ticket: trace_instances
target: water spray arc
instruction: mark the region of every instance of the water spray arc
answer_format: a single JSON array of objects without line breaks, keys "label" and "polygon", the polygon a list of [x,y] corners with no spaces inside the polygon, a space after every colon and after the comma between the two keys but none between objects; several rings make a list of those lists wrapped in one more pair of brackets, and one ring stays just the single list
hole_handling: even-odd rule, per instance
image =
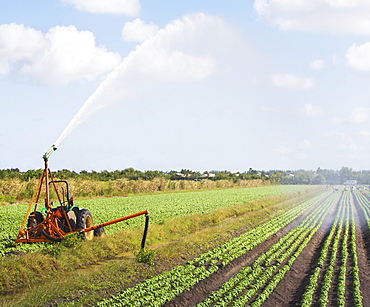
[{"label": "water spray arc", "polygon": [[56,141],[54,146],[58,146],[64,140],[66,136],[87,119],[93,114],[107,106],[107,103],[98,103],[98,100],[102,95],[110,84],[112,84],[118,77],[122,70],[124,70],[127,66],[127,61],[129,60],[124,59],[119,65],[114,68],[100,84],[95,91],[91,94],[63,131]]}]

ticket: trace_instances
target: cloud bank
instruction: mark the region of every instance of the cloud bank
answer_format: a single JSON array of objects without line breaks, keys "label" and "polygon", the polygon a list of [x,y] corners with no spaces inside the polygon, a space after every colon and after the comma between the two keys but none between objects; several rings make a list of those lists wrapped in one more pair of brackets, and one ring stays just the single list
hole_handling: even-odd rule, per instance
[{"label": "cloud bank", "polygon": [[15,75],[27,78],[40,83],[53,86],[60,86],[76,80],[85,80],[90,81],[95,80],[98,76],[111,70],[120,62],[121,58],[118,53],[109,52],[105,46],[97,46],[93,33],[86,31],[78,31],[75,26],[58,26],[51,28],[45,35],[40,31],[18,24],[13,23],[9,24],[0,25],[0,74],[5,75]]},{"label": "cloud bank", "polygon": [[304,116],[309,117],[317,117],[322,115],[324,111],[322,106],[314,105],[310,103],[308,103],[304,105],[302,109],[301,107],[301,112]]},{"label": "cloud bank", "polygon": [[146,23],[142,20],[138,18],[131,22],[126,22],[122,30],[122,39],[125,41],[130,41],[143,42],[149,37],[155,35],[159,28],[158,26],[152,23],[148,24]]},{"label": "cloud bank", "polygon": [[215,72],[223,57],[238,39],[237,34],[220,18],[199,13],[195,14],[187,15],[180,19],[175,20],[162,29],[158,30],[156,26],[152,24],[148,25],[139,20],[134,21],[131,23],[126,23],[123,29],[126,37],[136,38],[137,41],[147,38],[139,45],[125,59],[126,65],[124,70],[122,70],[124,75],[130,76],[130,79],[137,77],[146,80],[174,82],[188,82],[204,80]]},{"label": "cloud bank", "polygon": [[313,88],[314,86],[314,81],[312,78],[304,77],[297,76],[293,74],[274,74],[271,76],[271,80],[274,86],[284,89],[289,90],[308,90]]},{"label": "cloud bank", "polygon": [[366,0],[344,1],[323,0],[319,1],[305,0],[296,1],[278,0],[255,0],[254,7],[258,14],[264,18],[273,25],[283,30],[314,31],[343,35],[343,34],[366,35],[370,35],[370,20],[368,17],[370,14],[370,2]]},{"label": "cloud bank", "polygon": [[348,66],[355,70],[362,71],[370,71],[370,42],[368,42],[361,45],[354,44],[347,49],[346,57]]},{"label": "cloud bank", "polygon": [[140,5],[139,0],[103,0],[105,1],[97,0],[62,0],[63,3],[73,5],[76,9],[87,12],[91,13],[114,14],[118,15],[137,16],[140,12]]}]

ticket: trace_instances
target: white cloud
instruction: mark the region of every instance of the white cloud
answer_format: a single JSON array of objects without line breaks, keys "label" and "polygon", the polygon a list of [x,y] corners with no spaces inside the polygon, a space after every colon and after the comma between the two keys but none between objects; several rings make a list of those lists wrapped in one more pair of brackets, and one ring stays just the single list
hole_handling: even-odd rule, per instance
[{"label": "white cloud", "polygon": [[122,30],[122,39],[125,41],[134,41],[141,42],[145,41],[148,37],[153,36],[158,31],[159,27],[156,25],[152,23],[148,24],[146,23],[142,20],[138,18],[131,22],[126,22]]},{"label": "white cloud", "polygon": [[155,35],[149,36],[147,39],[125,58],[126,66],[123,73],[131,79],[135,77],[142,79],[143,77],[147,80],[177,82],[187,82],[203,80],[213,74],[216,70],[216,64],[225,59],[224,53],[230,52],[229,46],[239,39],[235,32],[231,29],[219,18],[201,14],[188,15],[169,24],[164,28],[157,31]]},{"label": "white cloud", "polygon": [[349,137],[346,137],[338,146],[338,147],[340,150],[357,151],[359,150],[359,148],[355,143],[353,139]]},{"label": "white cloud", "polygon": [[362,107],[358,107],[353,110],[350,118],[351,122],[356,123],[361,123],[366,122],[369,120],[369,116],[370,108]]},{"label": "white cloud", "polygon": [[370,2],[366,0],[323,0],[319,1],[305,0],[294,1],[282,0],[255,0],[254,7],[258,14],[264,17],[273,25],[278,27],[283,30],[317,31],[338,34],[347,34],[370,35],[370,20],[368,17],[370,14]]},{"label": "white cloud", "polygon": [[13,23],[9,24],[0,25],[0,74],[6,75],[24,63],[28,63],[33,61],[33,59],[41,56],[45,49],[49,48],[49,44],[41,32],[31,28],[27,28],[22,25]]},{"label": "white cloud", "polygon": [[317,117],[323,114],[323,110],[322,106],[315,105],[308,103],[306,104],[305,104],[301,110],[301,111],[305,116],[310,117]]},{"label": "white cloud", "polygon": [[370,137],[370,131],[368,130],[361,130],[359,134],[364,137]]},{"label": "white cloud", "polygon": [[266,112],[274,112],[276,109],[272,107],[266,106],[261,106],[260,109],[261,111]]},{"label": "white cloud", "polygon": [[[325,133],[324,132],[324,137],[328,138],[327,139],[326,142],[327,142],[329,146],[340,150],[344,152],[352,153],[361,151],[362,149],[361,147],[357,145],[351,133],[345,132],[347,133],[335,131],[330,131]],[[359,142],[363,145],[363,140]]]},{"label": "white cloud", "polygon": [[274,151],[281,154],[286,154],[291,152],[291,148],[281,145],[277,147],[272,150]]},{"label": "white cloud", "polygon": [[344,124],[348,123],[359,124],[367,122],[370,118],[370,108],[366,107],[356,107],[349,116],[341,117],[336,117],[332,119],[332,123],[335,124]]},{"label": "white cloud", "polygon": [[323,60],[315,60],[310,63],[310,65],[311,69],[316,70],[321,70],[323,69],[325,65],[325,61]]},{"label": "white cloud", "polygon": [[303,140],[299,145],[299,149],[304,150],[310,150],[312,147],[312,145],[310,141],[308,140]]},{"label": "white cloud", "polygon": [[108,52],[104,46],[96,46],[95,37],[90,31],[79,31],[73,26],[64,27],[60,26],[54,27],[44,34],[37,30],[12,23],[14,24],[0,25],[0,73],[4,75],[11,74],[17,74],[34,78],[42,83],[50,85],[63,85],[74,80],[86,80],[90,81],[95,79],[101,74],[109,71],[118,64],[121,58],[117,53]]},{"label": "white cloud", "polygon": [[137,16],[140,12],[140,5],[139,0],[103,0],[105,1],[99,0],[62,0],[63,3],[70,4],[77,8],[79,10],[94,13],[112,14],[132,16]]},{"label": "white cloud", "polygon": [[341,124],[346,122],[346,120],[342,118],[338,117],[334,117],[331,119],[331,123],[336,125]]},{"label": "white cloud", "polygon": [[136,27],[131,33],[131,39],[142,40],[146,37],[144,41],[126,57],[122,65],[118,65],[122,60],[118,53],[109,52],[104,45],[97,46],[93,33],[86,31],[79,31],[73,26],[57,26],[52,28],[45,34],[34,29],[15,24],[0,25],[0,74],[6,75],[15,74],[49,85],[63,85],[74,80],[94,80],[101,74],[106,73],[118,66],[122,66],[120,74],[127,81],[137,78],[141,80],[180,82],[189,82],[203,80],[214,73],[217,68],[227,69],[220,63],[226,63],[230,64],[227,68],[232,70],[231,61],[235,58],[234,54],[242,40],[239,33],[227,25],[221,18],[199,14],[193,14],[174,21],[162,29],[158,30],[155,25],[143,23],[139,20],[132,22],[131,27],[136,23]]},{"label": "white cloud", "polygon": [[308,155],[305,153],[299,153],[295,155],[295,159],[300,160],[306,160],[308,159]]},{"label": "white cloud", "polygon": [[199,81],[205,79],[213,73],[215,68],[215,64],[212,58],[207,56],[198,56],[176,50],[169,51],[162,47],[152,49],[149,53],[144,47],[142,51],[135,56],[135,61],[140,61],[140,64],[136,62],[138,70],[135,72],[154,80],[158,81],[177,82],[184,82]]},{"label": "white cloud", "polygon": [[363,71],[370,71],[370,42],[360,45],[354,44],[348,49],[346,54],[347,64],[350,67],[356,70]]},{"label": "white cloud", "polygon": [[293,74],[273,74],[271,77],[272,82],[274,86],[285,89],[290,90],[302,90],[300,89],[307,90],[312,89],[314,86],[314,81],[312,78],[300,77],[297,76]]},{"label": "white cloud", "polygon": [[331,131],[326,132],[322,135],[324,135],[324,137],[336,139],[338,138],[342,138],[346,136],[345,135],[344,133],[333,130]]}]

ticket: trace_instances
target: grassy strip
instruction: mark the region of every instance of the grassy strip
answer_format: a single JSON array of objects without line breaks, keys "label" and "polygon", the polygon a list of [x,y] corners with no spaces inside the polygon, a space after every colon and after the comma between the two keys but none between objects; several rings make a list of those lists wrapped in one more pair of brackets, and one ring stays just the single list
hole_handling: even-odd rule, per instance
[{"label": "grassy strip", "polygon": [[[131,256],[132,252],[125,257],[119,259],[107,261],[97,266],[92,265],[104,259],[111,259],[119,253],[131,251],[138,247],[141,237],[141,231],[135,230],[127,230],[123,232],[118,232],[110,236],[90,242],[82,242],[72,247],[59,246],[48,254],[39,253],[1,259],[0,265],[0,275],[2,294],[0,301],[1,306],[41,306],[50,301],[58,302],[58,306],[80,306],[84,304],[90,304],[148,277],[153,276],[176,265],[183,263],[206,250],[210,249],[290,208],[295,204],[311,198],[314,194],[318,194],[321,190],[315,189],[305,193],[300,191],[286,195],[267,198],[241,205],[218,209],[207,214],[199,214],[178,218],[168,221],[161,225],[152,225],[149,231],[148,248],[156,250],[155,264],[152,268],[145,264],[140,264]],[[13,289],[12,293],[7,293],[6,289]],[[73,270],[87,266],[85,269]],[[74,302],[68,304],[69,299]]]}]

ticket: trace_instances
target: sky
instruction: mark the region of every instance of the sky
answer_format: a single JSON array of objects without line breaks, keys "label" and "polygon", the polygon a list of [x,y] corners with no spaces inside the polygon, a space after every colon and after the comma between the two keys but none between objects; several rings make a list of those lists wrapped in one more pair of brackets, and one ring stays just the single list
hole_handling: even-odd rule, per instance
[{"label": "sky", "polygon": [[103,0],[2,0],[0,6],[0,169],[18,168],[22,171],[43,168],[42,156],[54,143],[58,149],[50,156],[49,165],[52,170],[92,171],[133,169],[165,171],[187,169],[198,171],[224,170],[242,172],[249,170],[293,170],[340,169],[344,166],[357,170],[370,170],[370,2],[363,0],[253,0],[193,0]]}]

